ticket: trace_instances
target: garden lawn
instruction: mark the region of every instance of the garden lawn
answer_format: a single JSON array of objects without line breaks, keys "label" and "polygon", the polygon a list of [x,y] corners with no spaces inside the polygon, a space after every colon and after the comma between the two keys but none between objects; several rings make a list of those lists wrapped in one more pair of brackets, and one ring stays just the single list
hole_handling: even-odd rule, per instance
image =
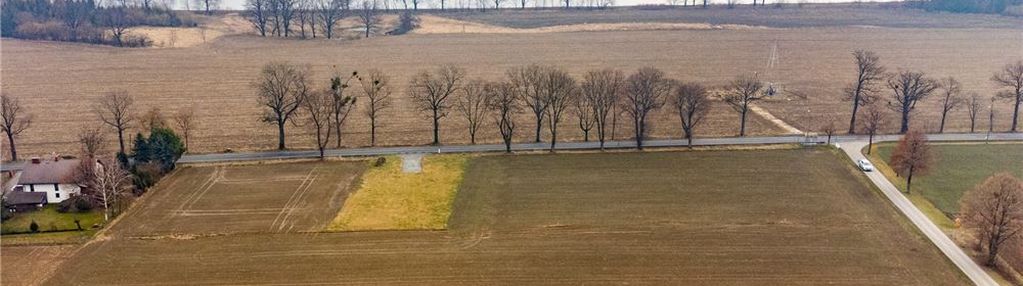
[{"label": "garden lawn", "polygon": [[[103,215],[101,211],[95,210],[84,213],[61,213],[56,210],[56,205],[48,205],[36,211],[19,213],[12,218],[3,222],[1,226],[3,237],[3,245],[26,244],[52,244],[77,243],[89,238],[95,233],[94,224],[98,225],[103,223]],[[39,233],[29,233],[32,220],[39,225]],[[80,220],[83,231],[78,231],[75,222],[75,217]]]},{"label": "garden lawn", "polygon": [[339,214],[326,229],[335,231],[383,230],[438,229],[445,229],[451,212],[452,203],[457,189],[463,178],[463,173],[468,157],[464,155],[440,155],[423,157],[421,173],[403,173],[401,169],[401,158],[390,156],[384,165],[371,168],[364,174],[360,188],[348,198]]}]

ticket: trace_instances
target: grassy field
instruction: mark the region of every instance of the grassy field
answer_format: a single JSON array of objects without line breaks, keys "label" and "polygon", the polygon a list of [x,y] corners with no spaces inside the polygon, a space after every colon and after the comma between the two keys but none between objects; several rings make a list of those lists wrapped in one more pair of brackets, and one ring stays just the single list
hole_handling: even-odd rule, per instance
[{"label": "grassy field", "polygon": [[322,162],[243,165],[239,166],[183,167],[161,181],[157,189],[148,193],[144,203],[136,207],[133,214],[111,228],[110,233],[115,236],[159,238],[166,236],[216,235],[235,233],[277,233],[319,231],[325,227],[339,210],[349,192],[350,185],[359,177],[367,163],[359,161],[353,162]]},{"label": "grassy field", "polygon": [[4,269],[0,273],[0,281],[5,285],[15,286],[26,285],[41,285],[49,275],[54,272],[59,270],[61,263],[74,253],[74,249],[79,245],[57,245],[43,246],[39,245],[27,246],[6,246],[5,244],[0,252],[0,268]]},{"label": "grassy field", "polygon": [[[889,70],[907,69],[920,70],[934,76],[956,76],[966,91],[988,96],[994,92],[989,76],[1008,62],[1020,59],[1018,51],[1023,49],[1023,34],[1014,29],[978,24],[967,29],[947,28],[887,28],[852,26],[750,29],[623,31],[516,34],[456,34],[408,35],[347,41],[265,39],[248,35],[226,35],[210,43],[189,48],[159,49],[122,49],[89,45],[4,39],[1,68],[19,71],[0,74],[0,87],[8,94],[21,97],[27,111],[39,115],[19,139],[22,155],[77,151],[76,135],[65,130],[100,124],[91,110],[92,102],[107,92],[125,89],[138,97],[139,110],[157,106],[167,112],[196,107],[200,122],[192,140],[191,152],[218,152],[230,147],[235,150],[263,150],[275,147],[276,128],[259,121],[261,112],[251,84],[263,64],[273,60],[312,65],[316,88],[326,88],[330,73],[377,68],[389,74],[395,86],[393,107],[383,112],[377,143],[384,145],[426,145],[430,140],[429,115],[415,110],[405,92],[405,85],[414,73],[443,64],[464,66],[471,78],[502,79],[507,69],[532,62],[561,66],[578,78],[589,70],[613,67],[630,72],[647,65],[662,69],[671,77],[720,87],[738,74],[756,72],[782,90],[781,95],[759,103],[768,111],[797,128],[812,129],[829,120],[846,123],[850,107],[841,98],[841,89],[855,76],[850,51],[862,48],[878,51]],[[737,115],[722,104],[717,104],[703,127],[702,136],[734,136],[737,132]],[[650,136],[661,138],[682,136],[676,117],[666,108],[652,114]],[[348,122],[343,141],[346,146],[368,146],[368,121],[359,110]],[[454,114],[441,120],[442,143],[468,143],[464,120]],[[931,128],[938,115],[938,101],[926,100],[920,103],[914,120]],[[311,148],[313,141],[305,129],[288,126],[290,148]],[[753,134],[780,134],[783,130],[755,115],[748,130]],[[572,120],[566,120],[558,137],[577,141],[583,136]],[[989,16],[934,14],[961,23],[988,23]],[[960,109],[951,114],[949,130],[965,130],[968,116]],[[488,121],[479,134],[484,143],[498,143],[497,129]],[[530,140],[528,115],[522,114],[516,141]],[[995,128],[1004,129],[1008,124],[1008,104],[1000,104]],[[627,139],[632,130],[623,122],[616,139]],[[777,64],[769,70],[766,64],[776,44]],[[632,11],[625,21],[659,11]],[[566,12],[589,17],[601,17],[602,13]],[[47,108],[69,111],[42,116]],[[813,13],[814,9],[791,10],[783,13]],[[770,15],[774,8],[752,13]],[[901,19],[900,13],[885,19]]]},{"label": "grassy field", "polygon": [[[840,160],[827,148],[759,151],[721,151],[491,156],[473,157],[468,163],[447,231],[388,231],[304,233],[255,233],[171,239],[136,239],[116,237],[85,246],[46,284],[128,284],[174,282],[193,284],[412,284],[424,285],[537,284],[628,284],[775,285],[808,284],[871,285],[964,285],[968,282],[875,191],[851,165]],[[125,219],[126,226],[144,221]],[[150,206],[159,200],[141,202]]]},{"label": "grassy field", "polygon": [[[959,201],[963,193],[973,188],[989,176],[999,172],[1009,172],[1018,177],[1023,177],[1023,144],[939,144],[933,145],[935,164],[931,172],[923,176],[915,177],[913,188],[914,192],[921,195],[948,216],[953,216],[959,212]],[[877,146],[877,153],[878,157],[888,162],[895,143],[885,143]],[[889,177],[900,189],[905,190],[905,179]]]},{"label": "grassy field", "polygon": [[[98,210],[85,213],[61,213],[56,211],[56,205],[48,205],[38,211],[19,213],[13,218],[2,223],[2,237],[0,241],[4,245],[31,244],[50,244],[77,243],[88,239],[97,231],[91,227],[95,224],[103,224],[103,212]],[[40,233],[28,234],[22,234],[30,231],[30,225],[34,221],[38,224]],[[83,229],[82,231],[77,231],[77,226],[74,221],[77,217]]]},{"label": "grassy field", "polygon": [[403,173],[401,158],[391,156],[383,166],[370,168],[363,176],[360,188],[347,199],[342,210],[327,229],[333,231],[376,230],[445,229],[451,212],[451,206],[458,187],[461,182],[464,169],[468,157],[464,155],[442,155],[423,157],[421,173]]}]

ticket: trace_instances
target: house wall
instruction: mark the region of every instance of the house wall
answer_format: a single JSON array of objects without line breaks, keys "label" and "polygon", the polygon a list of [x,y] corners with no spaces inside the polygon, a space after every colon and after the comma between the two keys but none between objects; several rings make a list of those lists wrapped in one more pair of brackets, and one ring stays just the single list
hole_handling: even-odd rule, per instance
[{"label": "house wall", "polygon": [[47,202],[52,204],[61,202],[69,197],[73,194],[80,194],[80,187],[74,184],[32,184],[30,185],[23,185],[23,191],[30,192],[47,192]]}]

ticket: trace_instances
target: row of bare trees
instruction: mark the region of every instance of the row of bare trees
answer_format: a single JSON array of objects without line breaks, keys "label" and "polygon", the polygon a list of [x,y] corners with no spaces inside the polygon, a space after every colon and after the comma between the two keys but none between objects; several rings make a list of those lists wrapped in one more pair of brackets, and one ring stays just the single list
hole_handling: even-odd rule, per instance
[{"label": "row of bare trees", "polygon": [[297,29],[301,37],[307,37],[307,31],[309,36],[316,38],[318,28],[321,34],[329,39],[337,36],[336,29],[340,20],[347,16],[351,8],[351,0],[247,0],[245,6],[247,19],[261,36],[291,37],[295,29],[294,25],[298,25]]},{"label": "row of bare trees", "polygon": [[[880,58],[874,51],[858,50],[853,52],[858,77],[844,90],[846,100],[852,102],[852,113],[847,133],[855,134],[857,126],[857,117],[860,107],[869,105],[881,99],[885,87],[890,93],[887,103],[888,108],[900,115],[900,133],[906,133],[910,128],[911,115],[918,103],[935,95],[939,96],[941,117],[938,133],[944,132],[946,119],[950,112],[963,106],[967,108],[971,122],[971,132],[975,132],[977,116],[983,101],[978,93],[964,94],[961,84],[953,77],[937,79],[926,76],[923,72],[903,70],[893,73],[886,73],[886,69],[880,62]],[[1004,99],[1013,106],[1013,114],[1010,132],[1018,131],[1019,111],[1023,97],[1023,60],[1005,65],[1003,69],[995,73],[991,79],[996,86],[1002,89],[990,99],[993,105],[997,99]]]}]

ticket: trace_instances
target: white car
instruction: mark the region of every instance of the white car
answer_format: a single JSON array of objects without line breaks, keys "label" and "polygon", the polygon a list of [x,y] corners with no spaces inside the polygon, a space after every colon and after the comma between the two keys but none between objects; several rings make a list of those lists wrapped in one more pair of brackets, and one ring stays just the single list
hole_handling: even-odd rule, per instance
[{"label": "white car", "polygon": [[874,167],[871,162],[866,159],[861,159],[857,161],[857,165],[860,169],[864,171],[869,172],[874,170]]}]

